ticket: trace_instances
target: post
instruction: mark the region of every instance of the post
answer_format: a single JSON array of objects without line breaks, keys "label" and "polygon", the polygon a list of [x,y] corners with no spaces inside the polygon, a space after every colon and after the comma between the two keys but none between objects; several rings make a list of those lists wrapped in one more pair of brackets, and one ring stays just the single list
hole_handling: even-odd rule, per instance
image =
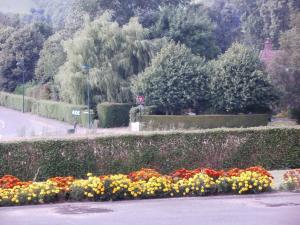
[{"label": "post", "polygon": [[24,71],[22,71],[22,78],[23,88],[22,93],[23,91],[23,104],[22,111],[24,114],[25,110],[25,80]]},{"label": "post", "polygon": [[87,90],[88,94],[87,92],[88,102],[88,126],[90,130],[91,128],[91,122],[90,107],[90,91],[89,76],[89,71],[88,74],[88,79],[87,86]]},{"label": "post", "polygon": [[81,67],[83,71],[87,76],[87,93],[88,101],[87,99],[88,103],[88,128],[91,129],[91,121],[90,106],[90,91],[89,76],[89,72],[90,66],[85,64],[86,65],[82,65]]},{"label": "post", "polygon": [[24,70],[24,61],[22,57],[20,60],[19,58],[16,65],[21,69],[22,77],[22,113],[26,112],[25,111],[25,74],[23,70]]}]

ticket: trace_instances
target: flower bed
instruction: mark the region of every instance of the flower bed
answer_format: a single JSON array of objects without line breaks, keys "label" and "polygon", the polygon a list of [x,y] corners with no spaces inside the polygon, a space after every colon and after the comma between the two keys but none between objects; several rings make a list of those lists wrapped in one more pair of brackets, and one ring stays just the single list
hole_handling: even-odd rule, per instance
[{"label": "flower bed", "polygon": [[7,175],[0,179],[0,206],[7,206],[18,205],[50,203],[62,201],[81,201],[85,200],[96,201],[101,201],[139,199],[156,198],[211,195],[228,193],[231,194],[249,194],[270,191],[273,177],[265,170],[259,167],[252,167],[244,170],[238,169],[234,169],[227,171],[218,171],[208,168],[201,168],[193,170],[181,169],[174,172],[168,175],[163,175],[153,169],[143,169],[133,172],[128,175],[121,174],[101,176],[96,176],[90,173],[88,174],[86,179],[75,179],[72,177],[55,177],[43,182],[21,182],[18,178]]},{"label": "flower bed", "polygon": [[293,169],[295,170],[290,170],[286,172],[283,176],[284,182],[281,186],[280,188],[283,190],[294,191],[300,191],[300,169]]}]

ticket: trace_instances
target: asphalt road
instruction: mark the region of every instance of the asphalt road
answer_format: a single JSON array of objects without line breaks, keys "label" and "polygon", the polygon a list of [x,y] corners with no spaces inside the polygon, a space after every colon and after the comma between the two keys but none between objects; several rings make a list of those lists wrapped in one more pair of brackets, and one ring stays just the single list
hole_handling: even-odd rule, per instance
[{"label": "asphalt road", "polygon": [[15,207],[0,208],[0,224],[3,225],[203,225],[300,225],[300,194],[292,193],[275,193],[270,194],[239,196],[233,196],[186,198],[147,200],[95,203],[67,203],[50,205]]},{"label": "asphalt road", "polygon": [[3,139],[7,137],[21,137],[38,136],[42,136],[57,135],[66,134],[68,129],[72,128],[72,125],[58,121],[45,118],[34,115],[27,113],[24,114],[18,111],[13,110],[2,107],[0,107],[0,136]]},{"label": "asphalt road", "polygon": [[75,134],[71,135],[67,135],[67,130],[73,128],[73,125],[56,120],[46,118],[35,115],[28,113],[24,113],[6,108],[0,106],[0,141],[5,140],[24,139],[24,136],[26,139],[37,138],[52,138],[56,137],[61,138],[61,137],[70,136],[75,137],[77,136],[82,137],[94,135],[99,136],[116,135],[132,133],[128,127],[114,128],[107,128],[103,129],[101,128],[88,130],[88,129],[78,126]]}]

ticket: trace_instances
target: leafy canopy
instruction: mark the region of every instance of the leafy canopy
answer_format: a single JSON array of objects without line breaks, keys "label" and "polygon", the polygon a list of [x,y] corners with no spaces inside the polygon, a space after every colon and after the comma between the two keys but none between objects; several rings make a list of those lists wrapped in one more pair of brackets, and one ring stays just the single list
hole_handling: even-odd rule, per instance
[{"label": "leafy canopy", "polygon": [[[64,46],[67,56],[67,61],[60,69],[56,77],[56,81],[59,85],[61,99],[76,104],[82,104],[85,102],[86,84],[87,80],[92,89],[94,98],[94,102],[101,102],[105,101],[116,102],[130,102],[132,98],[130,90],[129,79],[132,75],[137,74],[142,71],[147,67],[149,63],[156,46],[155,41],[145,41],[147,32],[138,22],[137,18],[132,18],[129,23],[121,27],[116,22],[112,22],[110,13],[105,13],[98,19],[92,22],[87,21],[83,29],[76,33],[73,39],[65,42]],[[88,74],[85,74],[81,67],[83,65],[89,65],[90,69]]]},{"label": "leafy canopy", "polygon": [[212,106],[216,112],[258,112],[262,110],[267,110],[277,98],[274,88],[263,71],[261,65],[258,55],[255,51],[241,44],[235,43],[217,60],[211,63],[213,74],[211,85],[212,99]]},{"label": "leafy canopy", "polygon": [[147,105],[156,105],[168,114],[180,113],[181,108],[190,108],[194,107],[196,103],[205,102],[207,99],[207,95],[208,77],[206,71],[205,62],[203,58],[194,55],[189,48],[182,44],[176,44],[174,41],[162,48],[162,49],[152,61],[151,66],[150,66],[134,80],[133,85],[135,95],[144,94]]},{"label": "leafy canopy", "polygon": [[187,7],[167,7],[162,9],[156,22],[151,31],[152,37],[166,37],[178,43],[182,43],[191,49],[194,54],[205,57],[209,59],[214,58],[218,54],[219,50],[215,43],[214,36],[214,28],[213,24],[210,19],[207,15],[203,13],[203,9],[201,5],[199,6],[194,5]]}]

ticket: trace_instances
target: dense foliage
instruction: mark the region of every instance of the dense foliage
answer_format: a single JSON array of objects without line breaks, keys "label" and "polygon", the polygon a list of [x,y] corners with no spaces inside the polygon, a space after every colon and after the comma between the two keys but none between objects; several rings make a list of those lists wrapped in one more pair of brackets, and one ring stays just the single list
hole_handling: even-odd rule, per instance
[{"label": "dense foliage", "polygon": [[[67,62],[61,67],[59,72],[55,78],[60,87],[60,95],[63,100],[77,104],[84,104],[87,84],[91,86],[95,101],[127,102],[131,102],[131,94],[129,88],[129,77],[142,71],[149,64],[153,49],[151,41],[145,40],[146,36],[146,32],[138,22],[136,18],[132,18],[129,23],[121,27],[115,22],[111,21],[110,14],[106,13],[96,20],[92,22],[87,22],[85,28],[76,33],[75,37],[64,44],[64,47],[67,54]],[[85,73],[80,66],[89,65],[89,72]]]},{"label": "dense foliage", "polygon": [[265,73],[263,72],[261,63],[257,53],[253,50],[245,46],[238,44],[232,44],[234,45],[215,61],[211,63],[213,74],[211,85],[212,100],[211,101],[212,107],[219,112],[253,112],[268,111],[269,106],[277,99],[274,87],[272,86]]},{"label": "dense foliage", "polygon": [[63,40],[67,40],[70,36],[67,32],[63,31],[61,31],[56,33],[51,36],[44,42],[43,47],[39,54],[39,59],[36,66],[35,71],[35,78],[39,83],[43,84],[48,82],[53,81],[54,77],[58,72],[61,65],[63,65],[66,60],[66,54],[61,43]]},{"label": "dense foliage", "polygon": [[147,105],[156,105],[168,114],[180,113],[180,110],[184,108],[192,108],[196,105],[202,104],[205,105],[208,93],[207,87],[209,83],[204,60],[203,59],[192,54],[191,50],[183,45],[172,42],[171,43],[162,48],[161,50],[153,60],[150,66],[141,74],[137,78],[134,83],[134,88],[137,95],[141,94],[145,95],[145,100]]},{"label": "dense foliage", "polygon": [[[50,27],[45,24],[36,23],[34,24],[28,25],[23,28],[16,30],[8,27],[0,29],[1,35],[0,60],[0,86],[2,90],[12,91],[16,88],[18,84],[22,83],[22,74],[25,73],[25,81],[31,81],[34,77],[34,72],[36,63],[39,57],[39,51],[43,48],[43,43],[51,33]],[[23,62],[19,67],[17,64],[18,62]]]},{"label": "dense foliage", "polygon": [[300,168],[300,129],[292,128],[249,128],[247,129],[221,129],[193,132],[161,133],[102,137],[52,140],[48,139],[17,142],[0,142],[0,176],[11,174],[23,179],[33,179],[36,175],[37,181],[57,176],[70,176],[83,177],[88,172],[99,174],[126,173],[143,168],[156,168],[166,174],[180,168],[188,168],[209,167],[217,169],[224,169],[236,167],[243,168],[255,165],[259,165],[269,169]]},{"label": "dense foliage", "polygon": [[151,34],[154,37],[166,37],[178,43],[184,44],[191,49],[193,53],[210,59],[215,57],[219,50],[215,42],[213,32],[213,24],[208,16],[205,14],[199,13],[205,10],[203,6],[193,6],[195,5],[187,7],[170,7],[162,9],[159,15],[157,20],[152,29]]},{"label": "dense foliage", "polygon": [[130,104],[110,103],[103,103],[97,105],[97,110],[99,121],[99,126],[103,128],[108,128],[119,127],[128,126],[129,124],[129,113],[131,106]]},{"label": "dense foliage", "polygon": [[[282,93],[280,108],[289,109],[299,108],[298,97],[299,58],[297,16],[300,10],[299,0],[255,0],[251,1],[237,0],[120,0],[91,0],[87,1],[75,0],[33,0],[37,7],[23,15],[0,13],[0,90],[18,93],[22,90],[22,75],[25,74],[26,95],[79,104],[86,103],[87,87],[91,86],[92,105],[95,110],[97,103],[108,101],[123,103],[133,103],[137,93],[135,88],[131,89],[131,80],[138,75],[137,80],[143,81],[143,75],[155,70],[161,70],[155,75],[162,74],[161,79],[177,74],[177,80],[186,77],[176,72],[187,70],[179,64],[173,66],[174,71],[169,74],[171,67],[159,68],[157,61],[162,53],[161,48],[167,49],[170,42],[186,47],[193,55],[175,62],[189,65],[190,73],[200,79],[190,89],[190,93],[182,92],[188,86],[189,82],[183,85],[179,82],[173,98],[172,93],[167,92],[168,100],[158,100],[160,108],[164,104],[165,113],[177,113],[185,107],[191,107],[197,112],[210,112],[215,113],[221,111],[250,112],[254,106],[268,108],[274,104],[272,91],[267,96],[268,84],[267,77],[271,78],[272,84]],[[249,69],[244,63],[251,58],[257,60],[255,51],[248,54],[248,60],[238,59],[241,54],[228,49],[236,42],[255,49],[257,53],[261,49],[266,38],[271,38],[275,49],[281,49],[281,55],[275,62],[268,76],[262,68],[253,68],[242,76],[245,81],[254,80],[259,83],[255,90],[263,87],[261,92],[251,91],[240,83],[237,74],[231,71],[224,72],[224,58],[229,57],[236,63],[228,67],[238,67],[239,72]],[[215,75],[219,73],[219,83],[228,80],[229,89],[223,96],[217,84]],[[155,80],[148,82],[153,84],[157,94],[165,93],[163,82],[159,84]],[[184,99],[175,106],[173,100],[177,97]],[[89,64],[89,71],[82,71],[83,64]],[[198,62],[191,66],[191,57]],[[232,72],[234,79],[229,77]],[[210,80],[213,84],[207,85]],[[237,97],[232,97],[237,92]],[[156,99],[153,103],[158,104]]]},{"label": "dense foliage", "polygon": [[231,0],[236,4],[239,11],[241,15],[241,25],[244,32],[242,38],[244,42],[261,48],[263,43],[266,38],[270,37],[277,48],[279,45],[279,40],[281,33],[289,29],[290,27],[290,22],[292,15],[296,12],[300,10],[300,5],[298,0],[254,0],[250,1],[238,0]]},{"label": "dense foliage", "polygon": [[[293,17],[292,28],[284,33],[281,37],[280,42],[281,47],[278,55],[275,59],[268,71],[271,77],[274,84],[278,88],[281,93],[281,106],[286,109],[291,109],[300,112],[300,38],[300,12]],[[300,118],[300,113],[298,114],[297,118]]]}]

